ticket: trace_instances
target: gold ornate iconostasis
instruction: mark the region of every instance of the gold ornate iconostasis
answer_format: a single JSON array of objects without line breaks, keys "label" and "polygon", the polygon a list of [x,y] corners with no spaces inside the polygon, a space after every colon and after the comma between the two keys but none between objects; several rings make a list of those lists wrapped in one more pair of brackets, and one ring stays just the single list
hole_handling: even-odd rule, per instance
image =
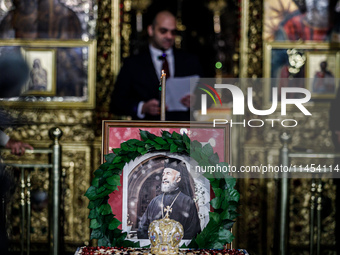
[{"label": "gold ornate iconostasis", "polygon": [[[48,130],[54,126],[59,126],[64,132],[61,141],[63,148],[62,162],[64,205],[64,242],[66,251],[71,252],[78,246],[90,243],[90,236],[87,205],[87,200],[83,195],[90,184],[92,173],[100,164],[101,120],[119,118],[108,113],[111,92],[123,58],[138,52],[145,46],[141,43],[145,37],[144,27],[147,19],[146,10],[152,1],[117,0],[89,1],[80,0],[68,1],[44,1],[51,6],[52,2],[68,6],[74,13],[65,13],[74,24],[73,14],[77,14],[82,33],[66,31],[56,36],[52,27],[41,26],[32,33],[21,35],[2,34],[1,39],[11,38],[28,43],[28,47],[34,47],[34,43],[39,43],[46,48],[59,50],[58,41],[76,40],[70,47],[82,42],[81,49],[95,45],[95,54],[85,56],[85,62],[95,62],[95,70],[88,68],[88,83],[83,83],[81,93],[87,93],[86,101],[61,103],[55,102],[5,103],[6,109],[14,116],[24,117],[26,123],[20,127],[6,129],[9,134],[19,140],[24,140],[36,147],[45,147],[49,145]],[[292,49],[296,45],[283,43],[276,45],[270,37],[271,24],[266,23],[266,17],[273,1],[265,0],[248,0],[182,1],[169,1],[179,16],[177,46],[198,54],[208,77],[242,77],[259,78],[264,76],[271,64],[270,59],[265,59],[267,52],[282,47]],[[247,249],[252,254],[276,254],[278,243],[278,216],[280,212],[275,210],[279,202],[278,194],[279,178],[258,179],[246,178],[238,180],[238,189],[241,195],[240,215],[234,229],[235,238],[234,247]],[[253,129],[248,127],[235,129],[236,139],[233,154],[237,164],[242,165],[279,164],[280,134],[285,128],[271,128]],[[293,254],[308,254],[309,245],[309,219],[310,179],[290,181],[291,192],[290,203],[289,243]],[[309,105],[308,109],[313,112],[313,116],[307,119],[300,115],[295,116],[300,125],[291,132],[293,138],[292,146],[329,151],[333,149],[328,124],[329,99],[322,102]],[[334,245],[334,188],[332,180],[324,180],[323,195],[328,202],[323,219],[322,245],[331,250]],[[33,225],[38,226],[32,236],[33,247],[37,251],[44,246],[38,245],[45,242],[47,237],[43,229],[45,225],[39,221],[45,217],[46,209],[40,209],[33,219]],[[10,227],[10,238],[14,248],[19,239],[17,222],[19,216],[12,212],[13,223]],[[262,87],[255,87],[254,105],[265,106],[266,98]],[[32,179],[36,179],[37,190],[46,182],[44,175],[38,172],[33,172]],[[86,95],[68,91],[66,95],[61,93],[61,97],[74,96],[82,98]],[[308,49],[307,44],[299,40],[300,49]],[[339,47],[326,50],[330,52],[338,51]],[[46,44],[45,38],[54,39]],[[96,80],[91,86],[91,77]],[[46,8],[42,3],[38,9]],[[291,2],[293,12],[295,3]],[[2,1],[7,4],[12,1]]]},{"label": "gold ornate iconostasis", "polygon": [[[271,71],[275,66],[273,55],[267,54],[276,50],[282,50],[287,56],[290,49],[292,59],[307,59],[303,62],[288,63],[295,73],[290,73],[290,77],[297,77],[312,78],[306,69],[314,64],[321,63],[313,60],[309,57],[314,54],[325,60],[336,59],[339,51],[339,39],[332,31],[331,26],[339,22],[339,13],[334,13],[336,1],[325,1],[328,10],[323,19],[329,21],[327,28],[323,28],[319,38],[305,37],[295,31],[287,32],[289,17],[306,16],[307,9],[304,1],[277,1],[266,0],[262,1],[243,1],[243,19],[241,47],[241,65],[240,77],[264,78],[276,78]],[[279,137],[282,132],[287,131],[292,135],[292,143],[290,148],[300,149],[302,151],[310,150],[320,152],[333,152],[333,146],[328,125],[330,104],[335,95],[334,89],[331,95],[320,100],[322,95],[316,93],[312,98],[313,103],[309,104],[308,109],[313,113],[310,118],[295,113],[292,108],[287,115],[293,116],[299,122],[298,126],[290,130],[281,127],[273,128],[255,129],[249,128],[245,131],[240,144],[241,164],[248,165],[258,165],[262,163],[274,165],[280,165],[279,150],[282,146]],[[244,201],[240,218],[237,224],[238,247],[247,247],[250,253],[267,254],[277,254],[279,243],[279,230],[278,226],[280,211],[278,211],[280,180],[275,178],[269,179],[247,179],[239,181],[241,197]],[[309,226],[311,219],[310,209],[312,205],[310,201],[314,197],[311,193],[311,187],[312,179],[289,179],[289,186],[288,239],[288,245],[287,250],[289,254],[309,254],[309,241],[311,230]],[[333,254],[335,241],[335,187],[332,179],[322,179],[323,189],[322,193],[321,218],[321,254]],[[268,94],[263,87],[255,87],[255,104],[265,108]],[[312,163],[311,160],[302,159],[298,160],[291,163],[304,164]],[[279,113],[270,117],[281,119]],[[287,34],[282,38],[284,30]],[[325,163],[316,160],[319,164]],[[283,55],[283,59],[289,58]],[[295,33],[296,37],[290,36]],[[315,29],[314,34],[318,34]],[[328,163],[332,163],[331,159]]]}]

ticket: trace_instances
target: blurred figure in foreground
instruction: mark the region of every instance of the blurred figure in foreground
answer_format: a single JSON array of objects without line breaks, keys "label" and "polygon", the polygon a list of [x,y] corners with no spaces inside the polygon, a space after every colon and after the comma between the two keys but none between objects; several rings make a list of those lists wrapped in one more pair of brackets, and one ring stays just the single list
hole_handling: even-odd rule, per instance
[{"label": "blurred figure in foreground", "polygon": [[[27,82],[29,73],[29,68],[21,56],[22,55],[8,54],[4,54],[0,56],[0,99],[19,96],[23,85]],[[2,163],[1,157],[0,160],[0,204],[0,246],[1,254],[8,254],[8,242],[6,230],[5,205],[5,199],[8,195],[8,192],[13,184],[11,179],[5,171],[5,167]],[[0,147],[4,147],[10,149],[12,154],[18,155],[22,155],[25,153],[25,149],[34,149],[31,145],[12,139],[2,131],[7,127],[11,126],[16,121],[7,114],[0,106]]]},{"label": "blurred figure in foreground", "polygon": [[[5,54],[2,56],[0,56],[0,98],[5,98],[16,97],[20,95],[22,87],[27,82],[29,73],[29,69],[26,63],[20,55],[11,55]],[[6,148],[11,149],[12,154],[19,155],[24,154],[25,149],[34,149],[31,145],[12,139],[6,135],[2,130],[12,125],[16,121],[9,117],[0,106],[0,146]]]}]

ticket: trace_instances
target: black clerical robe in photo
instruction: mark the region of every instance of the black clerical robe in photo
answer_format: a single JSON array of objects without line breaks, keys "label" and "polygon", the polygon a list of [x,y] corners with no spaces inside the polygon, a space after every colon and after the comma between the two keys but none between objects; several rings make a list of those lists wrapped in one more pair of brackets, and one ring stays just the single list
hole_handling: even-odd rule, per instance
[{"label": "black clerical robe in photo", "polygon": [[[178,196],[179,190],[167,193],[164,193],[164,198],[163,200],[164,208],[171,205],[175,198],[176,199],[172,206],[172,211],[170,214],[169,218],[177,221],[181,223],[183,227],[184,231],[184,235],[183,239],[192,239],[201,231],[200,222],[197,211],[195,203],[192,198],[184,194],[183,191]],[[148,232],[149,224],[154,220],[162,219],[162,202],[163,193],[153,199],[149,204],[139,223],[139,227],[137,233],[138,239],[148,239]],[[163,215],[165,215],[164,211]]]}]

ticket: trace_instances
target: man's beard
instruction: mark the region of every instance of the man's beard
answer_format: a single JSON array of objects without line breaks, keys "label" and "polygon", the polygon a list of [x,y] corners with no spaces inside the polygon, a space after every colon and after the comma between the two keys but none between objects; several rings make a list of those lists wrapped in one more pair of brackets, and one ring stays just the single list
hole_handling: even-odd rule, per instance
[{"label": "man's beard", "polygon": [[161,191],[165,193],[171,192],[177,189],[178,185],[179,184],[176,181],[172,182],[171,183],[169,182],[163,183],[162,181],[161,186]]}]

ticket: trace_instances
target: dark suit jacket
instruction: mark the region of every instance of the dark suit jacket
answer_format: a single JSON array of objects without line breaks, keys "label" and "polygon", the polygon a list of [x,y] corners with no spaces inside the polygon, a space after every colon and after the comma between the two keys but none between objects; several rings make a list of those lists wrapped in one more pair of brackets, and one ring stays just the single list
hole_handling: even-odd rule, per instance
[{"label": "dark suit jacket", "polygon": [[[120,115],[128,115],[135,119],[139,119],[137,116],[137,108],[140,101],[146,102],[151,99],[156,99],[160,100],[159,83],[160,79],[157,75],[152,60],[149,49],[147,51],[138,55],[132,56],[126,59],[119,73],[111,99],[110,111],[115,114]],[[175,77],[181,77],[193,75],[201,75],[201,69],[198,58],[182,51],[174,50],[175,72]],[[189,112],[181,112],[173,113],[166,112],[166,120],[190,120],[190,116]],[[154,116],[146,115],[144,119],[147,120],[159,120],[161,116]]]}]

